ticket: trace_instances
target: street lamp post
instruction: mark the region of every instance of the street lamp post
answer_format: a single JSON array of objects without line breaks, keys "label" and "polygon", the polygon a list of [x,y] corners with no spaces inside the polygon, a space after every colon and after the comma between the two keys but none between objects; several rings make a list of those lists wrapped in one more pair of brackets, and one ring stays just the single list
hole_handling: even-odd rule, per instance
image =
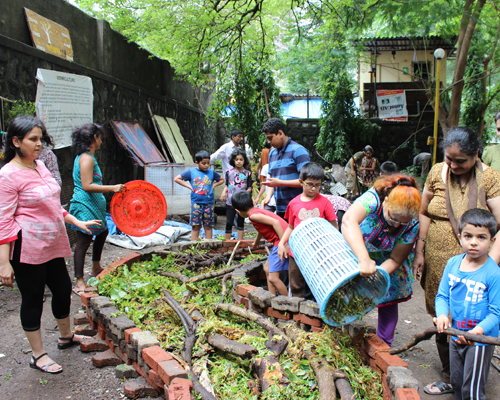
[{"label": "street lamp post", "polygon": [[440,77],[441,61],[445,54],[444,50],[440,48],[435,50],[434,55],[437,61],[436,86],[435,108],[434,106],[435,113],[434,122],[433,147],[433,156],[432,165],[435,165],[436,161],[437,148],[438,126],[439,103],[440,97]]}]

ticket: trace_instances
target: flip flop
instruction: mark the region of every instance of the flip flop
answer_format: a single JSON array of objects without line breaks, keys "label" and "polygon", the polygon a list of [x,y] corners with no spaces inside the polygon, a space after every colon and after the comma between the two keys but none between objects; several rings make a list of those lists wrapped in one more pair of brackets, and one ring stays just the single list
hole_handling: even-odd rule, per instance
[{"label": "flip flop", "polygon": [[84,290],[76,290],[76,288],[74,288],[72,289],[73,293],[74,293],[78,296],[80,297],[83,292],[84,294]]},{"label": "flip flop", "polygon": [[99,274],[94,274],[90,272],[88,273],[89,277],[95,277]]},{"label": "flip flop", "polygon": [[[455,392],[454,391],[451,385],[441,381],[437,381],[430,384],[424,387],[423,391],[427,394],[430,395],[441,395],[451,393]],[[438,388],[439,392],[433,392],[429,389],[435,388],[433,387]]]},{"label": "flip flop", "polygon": [[48,368],[52,365],[57,364],[57,363],[53,361],[46,364],[42,366],[41,367],[37,365],[38,360],[47,355],[47,353],[43,353],[43,354],[36,358],[32,354],[32,358],[29,364],[31,368],[40,370],[40,371],[51,374],[58,374],[64,371],[62,367],[56,370],[49,370]]}]

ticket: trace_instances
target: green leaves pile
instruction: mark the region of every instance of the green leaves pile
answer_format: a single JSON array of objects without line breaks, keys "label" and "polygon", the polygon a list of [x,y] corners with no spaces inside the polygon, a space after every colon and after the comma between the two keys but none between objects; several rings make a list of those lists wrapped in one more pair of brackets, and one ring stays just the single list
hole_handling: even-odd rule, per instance
[{"label": "green leaves pile", "polygon": [[[139,328],[149,330],[156,335],[163,348],[180,356],[185,337],[185,333],[180,320],[172,309],[161,300],[163,296],[162,287],[166,288],[187,311],[199,310],[206,320],[198,329],[198,340],[193,352],[194,363],[201,368],[206,368],[217,397],[222,399],[235,398],[246,400],[260,398],[249,389],[248,381],[256,381],[251,372],[251,360],[244,360],[214,351],[206,342],[206,337],[213,332],[258,348],[260,358],[271,355],[266,348],[267,333],[255,324],[229,313],[221,312],[215,314],[211,306],[219,301],[232,302],[232,299],[221,299],[221,280],[216,278],[189,284],[182,284],[177,280],[158,275],[162,271],[180,272],[193,277],[195,274],[176,264],[175,256],[170,255],[164,259],[154,255],[152,261],[136,263],[132,267],[122,266],[100,280],[98,284],[99,293],[110,298],[122,314],[130,316]],[[328,359],[336,368],[342,368],[348,373],[353,389],[357,394],[357,398],[382,399],[382,390],[378,375],[362,364],[360,355],[350,344],[350,338],[340,332],[326,328],[322,334],[301,333],[302,337],[291,344],[290,351],[283,354],[279,360],[290,381],[289,386],[280,388],[276,385],[261,395],[260,399],[285,400],[319,399],[315,375],[307,360],[301,360],[302,350],[313,349],[321,357]],[[214,271],[214,267],[198,271],[195,275]]]}]

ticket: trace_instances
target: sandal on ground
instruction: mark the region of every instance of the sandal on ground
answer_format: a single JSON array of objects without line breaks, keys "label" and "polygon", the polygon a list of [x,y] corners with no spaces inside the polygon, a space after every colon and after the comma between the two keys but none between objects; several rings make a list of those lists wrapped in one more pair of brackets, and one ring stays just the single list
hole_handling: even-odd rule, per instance
[{"label": "sandal on ground", "polygon": [[29,364],[31,368],[40,370],[40,371],[51,374],[57,374],[63,372],[63,368],[62,367],[58,368],[60,369],[52,370],[47,369],[52,365],[58,364],[57,363],[53,361],[46,364],[42,366],[41,367],[37,365],[38,360],[39,360],[43,357],[48,355],[47,353],[43,353],[43,354],[36,358],[32,354],[32,358]]},{"label": "sandal on ground", "polygon": [[85,289],[81,290],[77,290],[76,287],[72,289],[72,292],[75,294],[80,297],[82,294],[83,292],[84,294]]},{"label": "sandal on ground", "polygon": [[[426,386],[423,389],[424,392],[429,395],[441,395],[451,393],[455,392],[454,391],[451,385],[447,383],[441,381],[437,381]],[[432,389],[436,389],[439,391],[432,391]]]},{"label": "sandal on ground", "polygon": [[[75,335],[73,333],[72,336],[69,338],[67,338],[59,337],[59,340],[66,342],[64,343],[59,343],[58,341],[57,345],[58,349],[63,350],[71,347],[76,345],[80,345],[80,341],[74,341],[73,339]],[[82,339],[87,337],[82,335]]]}]

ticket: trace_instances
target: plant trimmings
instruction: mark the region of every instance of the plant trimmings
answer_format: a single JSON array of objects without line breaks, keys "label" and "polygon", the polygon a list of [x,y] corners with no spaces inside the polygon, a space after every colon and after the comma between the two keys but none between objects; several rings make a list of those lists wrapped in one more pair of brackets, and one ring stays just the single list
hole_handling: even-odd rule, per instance
[{"label": "plant trimmings", "polygon": [[360,280],[365,279],[359,275],[335,291],[329,299],[325,309],[325,316],[329,319],[336,323],[341,324],[344,322],[347,317],[358,316],[361,318],[366,312],[366,310],[373,308],[375,304],[372,298],[367,297],[359,293],[356,288]]}]

